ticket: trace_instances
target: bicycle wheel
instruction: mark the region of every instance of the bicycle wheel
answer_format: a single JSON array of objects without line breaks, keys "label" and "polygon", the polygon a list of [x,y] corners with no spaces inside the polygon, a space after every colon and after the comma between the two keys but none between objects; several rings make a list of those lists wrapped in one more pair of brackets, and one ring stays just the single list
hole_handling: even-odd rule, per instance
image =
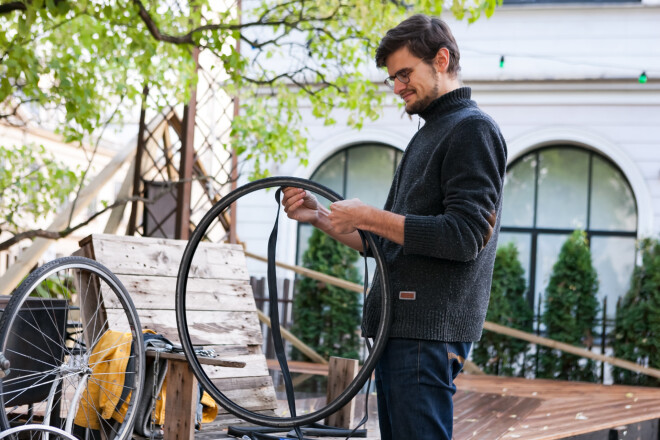
[{"label": "bicycle wheel", "polygon": [[17,440],[79,440],[73,436],[60,429],[45,425],[31,424],[13,428],[0,432],[0,439]]},{"label": "bicycle wheel", "polygon": [[30,274],[9,298],[0,321],[0,350],[10,362],[10,371],[0,382],[0,402],[4,409],[0,417],[0,427],[7,429],[27,424],[40,424],[53,426],[81,438],[98,433],[109,439],[125,439],[130,437],[144,378],[145,355],[139,320],[134,306],[124,286],[109,270],[97,262],[83,257],[65,257],[47,263]]},{"label": "bicycle wheel", "polygon": [[[198,357],[191,339],[191,332],[188,326],[189,316],[199,310],[199,304],[187,304],[186,297],[188,279],[197,277],[197,265],[194,261],[195,254],[200,242],[210,236],[218,220],[235,201],[263,189],[283,187],[299,187],[323,197],[333,202],[342,199],[335,192],[317,183],[304,179],[289,177],[272,177],[249,183],[231,192],[212,207],[198,224],[185,249],[179,269],[176,292],[176,311],[179,336],[186,356],[196,377],[208,393],[225,409],[241,419],[256,424],[284,428],[307,425],[327,417],[340,409],[359,392],[371,375],[387,341],[391,312],[391,301],[389,293],[389,281],[385,264],[379,244],[370,233],[362,233],[374,256],[382,288],[381,297],[380,322],[371,352],[366,358],[356,377],[336,399],[316,411],[293,417],[281,417],[271,416],[249,410],[237,404],[224,394],[215,381],[208,373],[210,370],[203,366]],[[264,227],[272,227],[273,223],[266,219],[264,213],[259,213],[259,219],[264,223]],[[217,265],[224,262],[212,262]]]}]

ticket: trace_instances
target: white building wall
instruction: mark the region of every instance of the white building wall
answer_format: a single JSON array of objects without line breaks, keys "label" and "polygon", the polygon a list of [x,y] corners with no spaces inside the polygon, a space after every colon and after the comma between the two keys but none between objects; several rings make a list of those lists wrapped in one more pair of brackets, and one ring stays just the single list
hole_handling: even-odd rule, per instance
[{"label": "white building wall", "polygon": [[[571,143],[595,150],[608,157],[619,166],[630,182],[638,202],[640,236],[659,236],[660,228],[660,7],[646,2],[642,4],[509,6],[499,8],[490,19],[483,18],[471,25],[449,19],[461,50],[462,79],[473,91],[473,99],[498,122],[509,146],[509,161],[514,160],[526,151],[550,143]],[[366,123],[361,131],[354,131],[341,124],[326,127],[309,116],[304,121],[310,135],[309,167],[300,167],[296,159],[270,169],[274,175],[290,175],[307,178],[326,157],[349,145],[361,142],[383,142],[402,149],[420,124],[417,115],[410,119],[395,102],[384,108],[382,118],[372,123]],[[260,213],[274,208],[272,198],[262,201],[253,200],[248,207],[239,200],[238,219],[238,234],[250,250],[264,255],[272,223],[267,228]],[[278,259],[291,263],[295,260],[296,223],[283,221],[280,226]],[[650,81],[640,85],[638,77],[645,70]],[[256,264],[249,269],[256,272],[265,271],[265,266]],[[503,54],[505,58],[504,68],[498,65]]]}]

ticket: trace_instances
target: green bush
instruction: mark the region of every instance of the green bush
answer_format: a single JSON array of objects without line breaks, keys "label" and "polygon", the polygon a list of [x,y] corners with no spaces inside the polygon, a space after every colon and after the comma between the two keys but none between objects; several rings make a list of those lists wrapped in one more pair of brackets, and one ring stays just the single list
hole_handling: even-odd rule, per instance
[{"label": "green bush", "polygon": [[[486,319],[491,322],[528,332],[532,331],[533,310],[525,299],[526,287],[523,268],[518,259],[518,250],[512,242],[498,248],[494,265],[493,277],[489,305]],[[524,376],[528,366],[528,359],[526,355],[529,344],[525,341],[485,330],[481,340],[475,344],[472,357],[474,362],[487,374],[511,376]]]},{"label": "green bush", "polygon": [[[642,365],[656,368],[660,367],[660,241],[647,239],[640,242],[638,248],[642,258],[642,263],[634,269],[631,280],[631,287],[623,299],[621,305],[616,314],[615,328],[612,335],[612,343],[615,357],[622,358]],[[655,378],[616,367],[612,369],[614,383],[637,385],[658,386],[660,381]]]},{"label": "green bush", "polygon": [[[359,358],[360,336],[359,329],[361,313],[360,294],[306,277],[301,277],[296,287],[296,292],[293,303],[293,321],[292,332],[305,343],[325,358],[336,356],[355,359]],[[352,282],[361,283],[355,264],[360,254],[332,238],[315,228],[309,240],[309,246],[303,257],[303,267]],[[305,356],[294,348],[292,354],[292,359],[305,360]]]},{"label": "green bush", "polygon": [[[549,284],[546,290],[545,307],[542,320],[545,325],[548,338],[573,345],[590,349],[593,342],[592,328],[594,328],[599,306],[596,296],[598,288],[597,274],[592,264],[591,255],[586,234],[582,231],[575,231],[562,246],[558,259],[553,268]],[[596,363],[590,359],[582,359],[578,356],[543,347],[539,351],[539,370],[536,377],[569,380],[596,381]]]}]

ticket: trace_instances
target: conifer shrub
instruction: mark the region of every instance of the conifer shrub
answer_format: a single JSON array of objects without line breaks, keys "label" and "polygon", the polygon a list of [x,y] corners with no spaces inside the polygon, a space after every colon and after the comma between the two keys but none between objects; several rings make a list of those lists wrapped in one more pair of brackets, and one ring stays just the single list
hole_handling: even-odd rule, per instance
[{"label": "conifer shrub", "polygon": [[[498,248],[494,265],[493,277],[488,310],[486,320],[498,324],[528,332],[532,331],[533,310],[525,299],[526,287],[523,268],[518,257],[518,251],[514,243],[509,243]],[[524,376],[529,367],[527,353],[529,345],[526,341],[484,330],[481,340],[474,345],[472,359],[486,374],[510,376]]]},{"label": "conifer shrub", "polygon": [[[597,273],[593,266],[587,237],[584,231],[574,231],[562,246],[558,259],[554,266],[545,296],[545,305],[542,319],[548,338],[588,349],[593,346],[593,332],[599,308],[599,304],[596,296],[598,289]],[[596,365],[595,361],[542,346],[539,350],[539,367],[537,377],[567,380],[586,381],[595,381],[597,377]]]},{"label": "conifer shrub", "polygon": [[[612,334],[612,344],[615,356],[645,366],[656,368],[660,368],[660,244],[659,240],[645,239],[638,244],[638,251],[641,255],[641,265],[635,267],[631,279],[630,289],[623,298],[621,305],[617,310],[614,330]],[[656,386],[660,385],[660,381],[655,378],[628,370],[614,367],[613,372],[613,379],[615,383],[635,385]]]},{"label": "conifer shrub", "polygon": [[[306,277],[301,277],[297,283],[293,304],[293,322],[292,331],[296,336],[322,356],[326,358],[333,356],[358,359],[359,355],[360,339],[359,329],[361,316],[360,294]],[[335,240],[318,229],[314,229],[309,241],[309,245],[302,258],[302,264],[306,268],[352,282],[362,283],[355,264],[359,257],[358,252]],[[305,355],[294,348],[291,355],[295,360],[307,360]]]}]

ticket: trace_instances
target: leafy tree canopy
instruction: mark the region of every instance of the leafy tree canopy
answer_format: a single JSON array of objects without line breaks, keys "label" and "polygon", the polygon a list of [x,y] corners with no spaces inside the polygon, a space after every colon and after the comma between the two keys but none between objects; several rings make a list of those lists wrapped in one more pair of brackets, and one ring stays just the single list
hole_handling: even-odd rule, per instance
[{"label": "leafy tree canopy", "polygon": [[[365,63],[371,64],[375,47],[386,30],[414,11],[439,15],[446,2],[427,0],[404,2],[394,0],[331,0],[320,2],[300,0],[276,0],[244,1],[241,20],[235,7],[217,8],[218,2],[195,0],[188,1],[96,0],[18,0],[0,4],[0,98],[3,108],[0,118],[11,118],[22,104],[31,103],[44,107],[58,107],[64,110],[65,119],[59,129],[70,140],[81,140],[98,130],[104,116],[112,114],[116,121],[129,112],[115,111],[117,107],[139,105],[143,87],[153,85],[164,89],[180,102],[186,102],[188,92],[197,79],[191,49],[209,50],[218,56],[218,67],[227,73],[227,86],[230,92],[246,99],[241,101],[243,114],[234,121],[235,147],[247,157],[259,158],[261,165],[273,160],[284,160],[289,153],[304,150],[306,143],[300,128],[299,102],[305,99],[314,115],[332,124],[331,108],[343,108],[350,111],[349,124],[359,127],[366,118],[376,118],[378,105],[384,96],[365,74]],[[475,21],[484,10],[490,16],[498,0],[481,0],[476,4],[463,0],[452,0],[450,7],[455,16]],[[274,57],[284,55],[290,59],[283,67],[272,62]],[[266,170],[255,169],[256,176],[266,174]]]},{"label": "leafy tree canopy", "polygon": [[[50,123],[70,142],[97,141],[107,124],[120,125],[128,115],[137,115],[139,106],[161,107],[175,103],[185,103],[198,78],[193,54],[197,50],[217,56],[213,69],[224,73],[226,93],[240,98],[241,114],[232,121],[231,147],[254,164],[252,178],[268,175],[268,164],[294,156],[305,162],[306,137],[301,124],[300,104],[327,124],[335,123],[331,109],[347,110],[349,125],[360,127],[365,119],[375,119],[385,94],[368,76],[375,48],[385,31],[410,14],[419,12],[440,15],[444,6],[457,17],[473,21],[483,13],[490,16],[499,0],[333,0],[321,1],[295,0],[243,0],[241,14],[234,5],[218,7],[222,2],[206,0],[5,0],[0,3],[0,123],[23,124],[27,115],[48,112]],[[144,87],[157,88],[165,99],[141,102]],[[66,182],[61,188],[54,188],[54,193],[64,192],[68,187]]]}]

